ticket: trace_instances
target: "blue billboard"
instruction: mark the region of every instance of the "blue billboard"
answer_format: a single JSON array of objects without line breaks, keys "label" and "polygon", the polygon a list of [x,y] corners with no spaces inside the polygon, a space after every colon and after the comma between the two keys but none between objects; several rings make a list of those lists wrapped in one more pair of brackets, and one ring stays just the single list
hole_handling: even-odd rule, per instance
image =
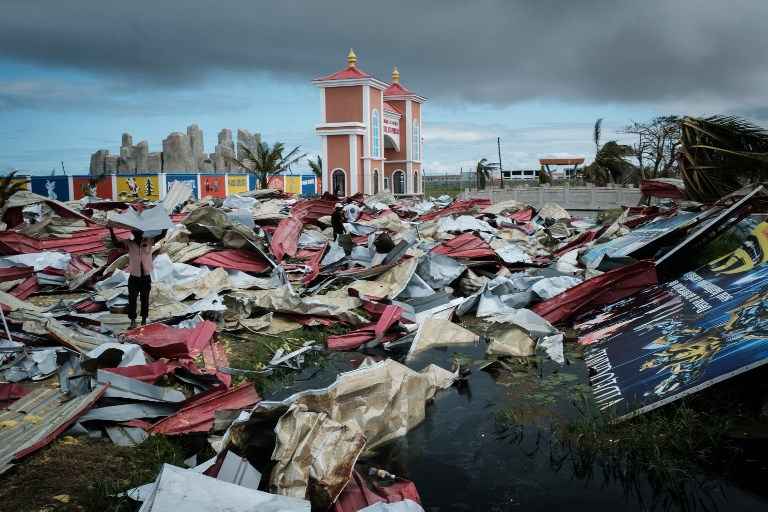
[{"label": "blue billboard", "polygon": [[52,176],[48,177],[38,176],[31,176],[31,191],[36,194],[46,197],[46,198],[61,201],[69,201],[70,197],[69,176]]},{"label": "blue billboard", "polygon": [[635,415],[655,408],[733,376],[768,362],[768,223],[764,222],[758,225],[740,248],[700,268],[686,273],[674,281],[649,288],[633,296],[602,308],[582,320],[575,326],[582,344],[589,345],[584,358],[590,370],[590,381],[596,403],[604,410],[610,410],[619,416]]}]

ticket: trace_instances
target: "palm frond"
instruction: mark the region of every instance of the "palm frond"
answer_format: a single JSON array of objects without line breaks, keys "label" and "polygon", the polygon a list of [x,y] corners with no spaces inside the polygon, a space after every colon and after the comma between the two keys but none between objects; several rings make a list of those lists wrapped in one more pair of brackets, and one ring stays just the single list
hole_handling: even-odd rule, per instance
[{"label": "palm frond", "polygon": [[603,118],[598,118],[594,124],[593,133],[593,140],[595,144],[596,148],[596,152],[599,150],[600,146],[601,133],[601,129]]}]

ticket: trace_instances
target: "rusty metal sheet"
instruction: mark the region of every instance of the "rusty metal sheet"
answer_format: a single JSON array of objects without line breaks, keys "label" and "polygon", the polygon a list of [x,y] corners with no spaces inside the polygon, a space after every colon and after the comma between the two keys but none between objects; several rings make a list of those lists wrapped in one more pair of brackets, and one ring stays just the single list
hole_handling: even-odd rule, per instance
[{"label": "rusty metal sheet", "polygon": [[276,444],[271,459],[277,462],[271,473],[270,490],[274,493],[295,498],[311,500],[314,510],[327,510],[333,503],[351,478],[355,463],[365,447],[366,439],[363,434],[331,419],[326,413],[309,411],[304,404],[293,404],[279,420],[275,428]]},{"label": "rusty metal sheet", "polygon": [[67,401],[58,389],[42,388],[31,392],[11,405],[5,410],[0,412],[0,474],[9,469],[12,461],[19,460],[50,443],[89,409],[106,392],[106,386],[99,386],[90,393]]},{"label": "rusty metal sheet", "polygon": [[240,249],[226,249],[228,250],[214,251],[193,260],[193,264],[240,270],[253,273],[261,273],[271,268],[269,264],[262,259],[258,254],[248,251]]}]

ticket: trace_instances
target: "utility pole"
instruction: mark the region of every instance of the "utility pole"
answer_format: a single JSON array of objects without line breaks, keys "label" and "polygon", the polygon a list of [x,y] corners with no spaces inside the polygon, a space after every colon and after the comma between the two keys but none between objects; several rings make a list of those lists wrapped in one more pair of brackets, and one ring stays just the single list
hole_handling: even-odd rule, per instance
[{"label": "utility pole", "polygon": [[62,161],[61,162],[62,173],[65,175],[66,175],[66,171],[64,166],[64,162]]},{"label": "utility pole", "polygon": [[497,137],[498,160],[499,164],[500,178],[500,188],[504,190],[504,182],[502,160],[501,156],[500,141],[500,137]]}]

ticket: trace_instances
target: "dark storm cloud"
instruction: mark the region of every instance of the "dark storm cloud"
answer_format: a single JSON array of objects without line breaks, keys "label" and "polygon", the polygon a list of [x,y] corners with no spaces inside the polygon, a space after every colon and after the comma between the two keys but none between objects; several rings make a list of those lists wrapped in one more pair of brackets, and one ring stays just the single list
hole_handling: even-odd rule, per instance
[{"label": "dark storm cloud", "polygon": [[768,90],[768,34],[763,25],[768,16],[768,3],[763,0],[722,2],[695,0],[602,1],[598,0],[474,0],[343,1],[337,0],[230,0],[141,0],[117,2],[86,0],[2,0],[0,23],[0,56],[55,67],[76,69],[146,85],[171,87],[209,78],[224,71],[267,71],[304,80],[341,68],[347,48],[355,47],[362,67],[386,80],[393,63],[399,65],[405,85],[428,96],[494,103],[509,103],[534,98],[627,102],[672,102],[693,98],[731,103],[735,99],[758,105]]}]

